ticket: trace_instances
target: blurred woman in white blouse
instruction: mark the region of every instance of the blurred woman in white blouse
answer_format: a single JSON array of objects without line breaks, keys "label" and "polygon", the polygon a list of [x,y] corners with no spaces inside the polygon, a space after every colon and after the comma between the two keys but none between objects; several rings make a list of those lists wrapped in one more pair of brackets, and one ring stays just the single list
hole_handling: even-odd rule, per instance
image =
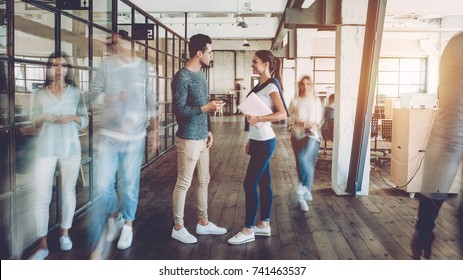
[{"label": "blurred woman in white blouse", "polygon": [[291,133],[291,141],[296,160],[296,164],[299,182],[297,193],[301,211],[308,211],[309,208],[306,201],[312,201],[311,189],[313,184],[315,172],[315,165],[318,157],[320,144],[322,140],[321,128],[324,122],[323,113],[324,109],[319,97],[315,96],[313,89],[313,81],[311,76],[307,75],[302,77],[298,83],[298,94],[291,102],[289,109],[289,113],[290,117],[289,126]]}]

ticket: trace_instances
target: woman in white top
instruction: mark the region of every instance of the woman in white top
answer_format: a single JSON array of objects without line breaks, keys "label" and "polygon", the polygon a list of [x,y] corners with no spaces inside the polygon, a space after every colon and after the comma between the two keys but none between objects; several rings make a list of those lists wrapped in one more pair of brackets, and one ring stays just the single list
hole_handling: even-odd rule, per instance
[{"label": "woman in white top", "polygon": [[[272,194],[270,172],[270,159],[276,147],[276,136],[271,126],[271,122],[282,120],[286,118],[287,114],[282,97],[281,82],[281,63],[270,51],[262,50],[255,53],[252,64],[253,73],[260,75],[260,83],[251,90],[270,108],[275,108],[274,113],[264,116],[256,116],[246,115],[247,122],[249,123],[249,141],[246,146],[246,153],[250,155],[250,159],[247,170],[244,182],[246,213],[245,224],[241,231],[227,241],[230,244],[244,244],[255,240],[255,235],[266,236],[270,236],[271,232],[269,223],[270,219],[270,213],[272,202]],[[255,222],[259,201],[260,200],[260,220],[256,225]],[[259,193],[257,188],[259,185]]]},{"label": "woman in white top", "polygon": [[37,143],[35,168],[36,188],[36,219],[37,235],[40,239],[39,249],[30,259],[43,259],[48,256],[47,236],[49,219],[49,207],[52,197],[53,180],[56,169],[59,165],[61,176],[61,226],[60,246],[63,251],[71,250],[72,244],[68,231],[71,226],[76,206],[76,184],[79,172],[81,157],[81,146],[79,138],[79,130],[86,128],[89,122],[87,111],[82,92],[75,84],[69,57],[66,53],[53,53],[48,60],[46,74],[46,81],[44,87],[35,94],[34,101],[34,117],[33,124],[39,131]]},{"label": "woman in white top", "polygon": [[302,77],[298,84],[298,94],[291,102],[289,109],[290,117],[289,127],[291,132],[291,141],[296,160],[296,164],[299,180],[300,181],[297,192],[300,205],[302,212],[310,210],[305,200],[312,201],[311,189],[314,179],[316,159],[318,158],[320,143],[322,139],[321,128],[324,122],[323,111],[323,106],[319,98],[314,94],[313,87],[313,81],[311,77],[307,75]]}]

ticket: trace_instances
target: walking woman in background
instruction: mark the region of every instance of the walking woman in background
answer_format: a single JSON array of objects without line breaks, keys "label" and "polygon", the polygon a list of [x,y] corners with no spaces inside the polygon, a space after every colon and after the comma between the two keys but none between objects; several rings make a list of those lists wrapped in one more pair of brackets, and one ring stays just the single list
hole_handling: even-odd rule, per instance
[{"label": "walking woman in background", "polygon": [[89,121],[82,91],[76,87],[73,77],[69,56],[64,53],[53,53],[48,60],[46,72],[46,81],[44,87],[35,94],[34,103],[34,117],[33,124],[39,131],[37,143],[35,168],[36,196],[36,217],[37,235],[40,239],[39,249],[32,255],[31,259],[44,259],[49,255],[47,240],[49,217],[49,208],[52,197],[53,180],[56,168],[59,164],[62,181],[61,190],[61,225],[60,246],[63,251],[72,250],[72,243],[68,231],[71,227],[76,206],[76,184],[79,172],[81,157],[81,148],[78,131],[87,127]]},{"label": "walking woman in background", "polygon": [[[255,240],[255,235],[266,236],[271,236],[271,231],[269,222],[272,203],[272,193],[270,171],[270,159],[273,154],[276,147],[276,136],[271,126],[271,122],[278,121],[286,119],[287,115],[286,109],[282,98],[281,79],[281,62],[269,51],[265,50],[261,50],[256,52],[253,58],[252,65],[253,73],[260,75],[260,81],[258,85],[251,90],[270,108],[275,108],[274,113],[264,116],[258,116],[246,115],[246,119],[250,126],[248,135],[249,141],[246,146],[246,153],[250,155],[250,159],[247,170],[244,182],[246,213],[245,224],[241,231],[227,241],[230,244],[244,244]],[[259,200],[260,200],[260,220],[256,225],[255,222]],[[259,186],[259,195],[258,193],[257,186]]]},{"label": "walking woman in background", "polygon": [[298,94],[291,102],[289,109],[290,117],[289,127],[291,132],[291,141],[296,160],[296,164],[299,182],[297,193],[301,211],[308,211],[309,209],[306,200],[312,201],[311,189],[313,184],[315,172],[315,165],[318,157],[320,144],[322,139],[321,132],[321,128],[324,122],[323,113],[323,106],[319,98],[314,94],[313,87],[313,81],[311,76],[307,75],[302,77],[298,84]]}]

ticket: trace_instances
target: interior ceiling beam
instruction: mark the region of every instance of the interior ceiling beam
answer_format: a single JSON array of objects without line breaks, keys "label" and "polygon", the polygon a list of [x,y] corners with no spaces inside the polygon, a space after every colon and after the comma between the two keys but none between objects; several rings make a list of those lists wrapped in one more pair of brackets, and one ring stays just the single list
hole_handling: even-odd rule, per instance
[{"label": "interior ceiling beam", "polygon": [[[282,47],[282,43],[287,31],[284,26],[284,14],[280,17],[280,21],[275,35],[273,39],[272,40],[271,50],[277,50],[281,48]],[[305,0],[288,0],[287,4],[286,5],[285,10],[289,8],[301,8],[304,1]]]},{"label": "interior ceiling beam", "polygon": [[284,26],[286,29],[303,28],[321,28],[334,27],[338,25],[342,24],[341,15],[341,4],[342,0],[316,0],[310,7],[306,9],[298,8],[289,8],[285,9],[283,19],[284,17]]}]

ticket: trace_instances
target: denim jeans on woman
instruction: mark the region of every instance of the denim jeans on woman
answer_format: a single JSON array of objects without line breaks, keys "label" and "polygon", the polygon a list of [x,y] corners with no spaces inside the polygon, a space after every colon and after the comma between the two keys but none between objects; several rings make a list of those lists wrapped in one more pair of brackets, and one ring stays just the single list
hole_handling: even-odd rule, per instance
[{"label": "denim jeans on woman", "polygon": [[[249,150],[250,158],[244,182],[245,198],[246,210],[245,227],[250,228],[254,225],[256,215],[259,201],[260,199],[261,219],[263,221],[269,221],[272,202],[272,193],[270,171],[270,160],[276,148],[276,139],[273,138],[265,141],[250,140],[250,145]],[[259,186],[259,199],[258,197],[257,186]]]},{"label": "denim jeans on woman", "polygon": [[296,164],[299,180],[304,187],[308,188],[309,192],[311,189],[313,184],[315,172],[315,164],[319,154],[320,142],[312,138],[306,137],[299,139],[295,137],[291,137],[291,141],[296,160]]},{"label": "denim jeans on woman", "polygon": [[97,179],[99,191],[103,193],[103,197],[106,208],[109,214],[114,213],[120,210],[119,202],[115,184],[117,172],[117,182],[121,189],[122,195],[122,216],[125,221],[131,221],[135,220],[135,214],[137,209],[139,192],[140,172],[145,144],[145,138],[133,140],[119,140],[115,138],[102,135],[99,137],[97,161]]}]

